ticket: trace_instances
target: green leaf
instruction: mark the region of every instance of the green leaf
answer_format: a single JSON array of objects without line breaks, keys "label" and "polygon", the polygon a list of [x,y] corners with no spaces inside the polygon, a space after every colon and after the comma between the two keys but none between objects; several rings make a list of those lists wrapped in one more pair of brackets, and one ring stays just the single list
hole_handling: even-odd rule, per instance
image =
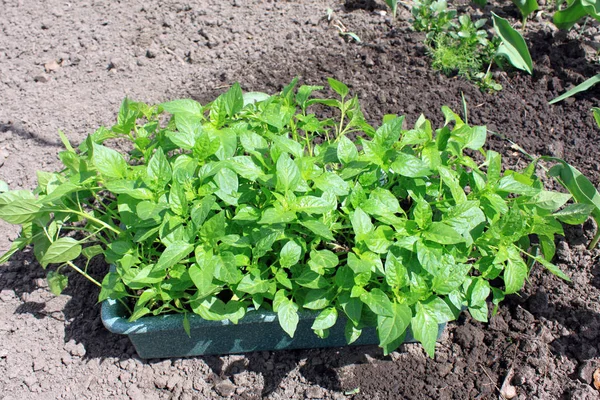
[{"label": "green leaf", "polygon": [[315,234],[322,237],[327,240],[333,241],[334,237],[332,233],[328,227],[322,222],[318,220],[307,220],[305,221],[300,221],[300,224],[308,229]]},{"label": "green leaf", "polygon": [[239,183],[237,174],[229,168],[221,168],[214,177],[214,181],[218,189],[215,193],[218,197],[226,203],[234,206],[238,204],[239,192],[238,194]]},{"label": "green leaf", "polygon": [[164,270],[173,266],[189,255],[192,251],[194,249],[194,245],[184,242],[180,241],[176,241],[171,244],[167,246],[160,256],[154,268],[157,271]]},{"label": "green leaf", "polygon": [[560,211],[556,212],[552,215],[557,218],[562,222],[572,225],[576,225],[583,224],[587,219],[595,208],[595,206],[591,204],[586,204],[579,203],[568,205]]},{"label": "green leaf", "polygon": [[508,249],[509,253],[509,257],[506,263],[503,276],[505,284],[505,294],[517,293],[523,286],[529,271],[527,266],[521,257],[518,249],[512,246]]},{"label": "green leaf", "polygon": [[232,86],[224,95],[225,102],[224,104],[227,115],[231,117],[237,113],[243,108],[244,104],[244,99],[242,91],[240,86],[238,82],[235,82]]},{"label": "green leaf", "polygon": [[264,210],[261,219],[257,222],[260,224],[275,224],[288,223],[292,222],[296,220],[296,216],[295,212],[291,211],[285,211],[271,207]]},{"label": "green leaf", "polygon": [[283,153],[279,158],[276,165],[277,170],[276,174],[277,182],[277,190],[283,192],[296,190],[301,177],[300,171],[298,167],[290,157],[287,153]]},{"label": "green leaf", "polygon": [[333,307],[329,307],[331,308],[327,308],[320,312],[313,323],[311,328],[314,330],[323,330],[328,329],[334,326],[337,320],[338,314],[337,309]]},{"label": "green leaf", "polygon": [[261,92],[245,92],[247,93],[243,93],[243,105],[244,107],[248,105],[249,104],[253,104],[264,101],[268,100],[271,96],[265,93]]},{"label": "green leaf", "polygon": [[495,55],[504,57],[515,67],[531,74],[533,73],[533,69],[532,60],[526,43],[520,33],[510,26],[509,22],[492,12],[494,27],[502,41]]},{"label": "green leaf", "polygon": [[319,310],[324,308],[330,305],[335,293],[334,294],[335,287],[331,286],[324,289],[314,289],[308,290],[304,299],[302,306],[307,309],[315,310]]},{"label": "green leaf", "polygon": [[600,4],[595,0],[571,0],[567,2],[568,6],[564,10],[559,10],[554,13],[553,20],[554,24],[560,29],[568,30],[569,29],[584,17],[588,15],[597,20],[600,20]]},{"label": "green leaf", "polygon": [[197,264],[193,264],[189,269],[189,274],[192,281],[198,290],[197,294],[199,298],[203,298],[211,295],[217,290],[218,286],[213,283],[213,278],[214,274],[215,264],[211,262],[203,262],[202,265]]},{"label": "green leaf", "polygon": [[360,296],[360,300],[368,306],[375,314],[383,316],[394,317],[395,313],[394,305],[390,300],[388,296],[380,289],[374,288],[369,292],[365,292]]},{"label": "green leaf", "polygon": [[298,312],[299,308],[298,305],[291,300],[287,298],[283,290],[279,290],[275,296],[274,303],[278,303],[277,310],[278,318],[280,325],[283,329],[290,337],[294,336],[299,320]]},{"label": "green leaf", "polygon": [[70,237],[61,237],[51,244],[39,262],[44,268],[50,264],[60,264],[77,258],[81,253],[82,247],[78,241]]},{"label": "green leaf", "polygon": [[573,196],[578,203],[586,204],[594,206],[592,214],[597,223],[600,223],[600,195],[592,183],[574,167],[559,159],[551,158],[554,161],[560,162],[549,170],[548,175],[556,178]]},{"label": "green leaf", "polygon": [[[600,74],[596,74],[598,75],[593,76],[582,83],[569,90],[563,94],[555,98],[548,103],[551,105],[557,103],[575,95],[581,92],[586,91],[595,85],[600,81]],[[578,1],[580,0],[575,0]]]},{"label": "green leaf", "polygon": [[370,217],[359,206],[350,216],[351,223],[355,234],[357,241],[363,241],[367,239],[370,234],[374,231],[374,227]]},{"label": "green leaf", "polygon": [[159,104],[165,111],[174,115],[187,115],[199,118],[203,118],[203,109],[200,103],[194,100],[190,99],[181,99]]},{"label": "green leaf", "polygon": [[514,4],[518,7],[524,19],[528,17],[531,13],[539,8],[538,4],[536,0],[512,0]]},{"label": "green leaf", "polygon": [[232,170],[244,178],[249,180],[254,181],[265,176],[263,170],[253,161],[252,157],[248,156],[235,156],[228,160],[228,164]]},{"label": "green leaf", "polygon": [[296,242],[292,241],[288,241],[282,248],[280,252],[280,257],[279,261],[281,266],[285,268],[289,268],[298,263],[301,255],[302,249]]},{"label": "green leaf", "polygon": [[444,222],[432,222],[429,226],[422,234],[425,239],[441,244],[456,244],[465,242],[465,238],[451,226]]},{"label": "green leaf", "polygon": [[328,78],[328,83],[331,88],[338,94],[343,98],[348,95],[349,91],[348,87],[343,83],[339,81],[332,78]]},{"label": "green leaf", "polygon": [[314,179],[315,186],[324,192],[330,192],[338,196],[344,196],[348,195],[350,189],[348,183],[335,173],[331,172],[325,172],[318,177]]},{"label": "green leaf", "polygon": [[237,287],[237,290],[251,294],[266,293],[269,289],[270,281],[258,278],[250,274],[247,274],[242,278]]},{"label": "green leaf", "polygon": [[212,261],[215,262],[215,270],[214,275],[216,279],[220,280],[229,284],[235,284],[241,281],[243,277],[241,270],[237,267],[235,257],[232,252],[224,252],[221,254],[213,257]]},{"label": "green leaf", "polygon": [[413,178],[425,177],[431,175],[431,171],[428,163],[412,155],[400,152],[398,152],[397,155],[396,160],[392,163],[390,167],[393,171],[393,172],[402,176]]},{"label": "green leaf", "polygon": [[214,245],[219,239],[225,235],[225,212],[220,212],[209,219],[203,224],[200,230],[200,237],[205,240]]},{"label": "green leaf", "polygon": [[423,347],[430,358],[434,358],[435,348],[435,344],[437,339],[439,328],[435,318],[428,310],[419,303],[417,305],[416,312],[411,321],[411,330],[415,339],[419,341],[423,346]]},{"label": "green leaf", "polygon": [[392,12],[392,14],[394,18],[396,17],[398,0],[385,0],[386,3],[390,8]]},{"label": "green leaf", "polygon": [[[24,224],[33,221],[39,214],[41,207],[37,204],[37,200],[33,199],[18,199],[2,206],[0,198],[0,219],[12,224]],[[11,191],[4,194],[12,193]]]},{"label": "green leaf", "polygon": [[92,161],[97,170],[103,175],[109,178],[116,179],[121,179],[125,177],[127,169],[127,164],[123,156],[118,152],[101,145],[92,142],[92,147],[93,151],[92,156]]},{"label": "green leaf", "polygon": [[377,329],[378,337],[380,341],[379,346],[383,347],[400,339],[404,338],[407,329],[411,322],[412,314],[411,308],[404,304],[393,303],[392,308],[393,312],[391,316],[379,315],[377,317]]},{"label": "green leaf", "polygon": [[63,290],[67,287],[68,283],[68,277],[59,273],[53,271],[49,271],[47,275],[47,280],[50,290],[53,294],[57,296],[61,294]]},{"label": "green leaf", "polygon": [[334,268],[339,264],[339,260],[337,256],[332,252],[328,250],[312,250],[310,254],[309,266],[316,272],[324,272],[324,270]]},{"label": "green leaf", "polygon": [[335,208],[332,203],[321,197],[309,196],[304,196],[296,199],[296,203],[294,204],[294,208],[296,211],[303,212],[310,214],[322,214],[334,210]]},{"label": "green leaf", "polygon": [[172,178],[172,168],[164,153],[163,149],[159,147],[149,161],[146,170],[150,185],[158,189],[163,189]]},{"label": "green leaf", "polygon": [[552,273],[560,278],[570,282],[571,280],[569,276],[567,275],[554,264],[548,261],[542,257],[533,257],[533,258]]},{"label": "green leaf", "polygon": [[573,197],[569,194],[544,190],[532,197],[528,202],[537,206],[543,209],[551,211],[555,211],[564,205],[564,204]]},{"label": "green leaf", "polygon": [[347,164],[358,159],[358,152],[355,144],[349,139],[345,136],[341,136],[338,140],[337,149],[337,157],[343,164]]}]

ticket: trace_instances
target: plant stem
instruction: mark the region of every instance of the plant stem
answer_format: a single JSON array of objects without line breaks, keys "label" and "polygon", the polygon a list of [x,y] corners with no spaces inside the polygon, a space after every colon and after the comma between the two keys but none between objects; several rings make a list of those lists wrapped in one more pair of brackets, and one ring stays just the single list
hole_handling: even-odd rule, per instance
[{"label": "plant stem", "polygon": [[66,264],[70,266],[73,269],[78,272],[82,275],[87,279],[96,285],[96,286],[101,287],[101,284],[88,274],[84,271],[82,270],[73,263],[71,261],[67,261]]}]

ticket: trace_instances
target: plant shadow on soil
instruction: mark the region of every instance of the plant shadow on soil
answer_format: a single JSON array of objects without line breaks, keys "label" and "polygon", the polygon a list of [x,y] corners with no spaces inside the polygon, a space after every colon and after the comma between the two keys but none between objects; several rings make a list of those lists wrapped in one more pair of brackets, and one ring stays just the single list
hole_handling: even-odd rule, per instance
[{"label": "plant shadow on soil", "polygon": [[59,141],[46,139],[22,127],[21,123],[14,123],[9,121],[8,123],[0,122],[0,134],[2,134],[10,131],[19,136],[27,140],[31,139],[40,144],[45,146],[58,147],[62,147],[62,145]]},{"label": "plant shadow on soil", "polygon": [[[358,346],[339,348],[278,351],[268,351],[245,353],[243,358],[230,362],[218,355],[200,356],[195,358],[201,359],[213,370],[209,378],[213,384],[232,377],[236,374],[246,371],[262,375],[264,380],[264,386],[256,396],[265,396],[279,388],[281,382],[294,368],[299,368],[299,373],[308,381],[328,390],[338,391],[342,390],[341,383],[332,365],[338,368],[348,364],[363,363],[369,358],[373,359],[382,357],[381,349],[376,346]],[[74,341],[83,344],[86,351],[84,358],[90,359],[95,358],[102,360],[110,358],[125,360],[138,357],[133,346],[127,337],[114,334],[105,329],[101,321],[100,305],[96,303],[99,289],[80,275],[69,271],[69,284],[63,294],[70,297],[61,312],[49,312],[45,301],[25,301],[15,309],[15,314],[29,314],[39,319],[50,318],[67,321],[65,325],[64,342]],[[7,263],[5,268],[0,271],[0,291],[7,289],[14,291],[18,298],[23,299],[36,292],[45,278],[45,272],[35,260],[32,251],[26,250]],[[107,272],[107,267],[102,261],[91,261],[88,272],[98,280]],[[164,360],[152,359],[140,360],[149,364],[159,363]]]}]

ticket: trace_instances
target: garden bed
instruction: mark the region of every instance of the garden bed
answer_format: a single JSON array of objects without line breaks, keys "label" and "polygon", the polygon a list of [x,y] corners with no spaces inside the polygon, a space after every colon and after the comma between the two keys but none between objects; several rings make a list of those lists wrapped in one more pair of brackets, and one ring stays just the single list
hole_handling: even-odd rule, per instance
[{"label": "garden bed", "polygon": [[[56,154],[60,149],[57,130],[62,129],[74,144],[100,124],[111,125],[123,96],[152,103],[191,96],[204,104],[238,80],[245,91],[277,92],[297,74],[305,84],[324,84],[328,75],[348,84],[359,98],[367,119],[375,124],[387,113],[405,114],[411,126],[422,112],[438,126],[442,123],[441,105],[462,110],[461,92],[469,105],[469,122],[502,134],[532,154],[560,156],[586,174],[596,186],[600,186],[598,131],[589,109],[598,105],[595,88],[572,100],[551,106],[546,102],[599,71],[593,61],[598,25],[590,22],[583,31],[556,32],[545,19],[529,21],[525,35],[534,61],[534,75],[498,72],[498,79],[505,89],[491,96],[461,78],[444,76],[432,70],[419,33],[411,32],[403,9],[396,21],[383,14],[384,2],[358,2],[348,9],[338,2],[203,2],[203,7],[176,1],[132,5],[107,2],[72,4],[51,0],[42,6],[26,3],[7,6],[1,26],[6,34],[0,40],[0,177],[14,187],[33,188],[36,170],[58,168]],[[161,361],[139,361],[131,344],[102,328],[96,288],[73,274],[67,294],[53,298],[31,253],[23,255],[0,268],[0,333],[4,340],[0,355],[0,389],[7,398],[178,398],[259,398],[261,394],[276,398],[495,398],[511,368],[519,398],[570,399],[596,398],[598,394],[590,383],[598,362],[600,324],[598,251],[584,250],[596,228],[590,220],[581,227],[570,228],[557,244],[556,262],[574,281],[568,284],[535,266],[522,295],[509,297],[489,324],[476,323],[466,316],[448,326],[448,333],[437,346],[435,360],[428,360],[418,345],[407,345],[385,358],[377,347],[248,353],[244,356],[206,357]],[[506,139],[491,136],[487,146],[502,153],[507,167],[524,164],[525,159]],[[345,41],[327,18],[328,6],[348,30],[359,36],[362,42]],[[519,18],[511,2],[501,3],[495,11],[515,24]],[[17,232],[3,224],[0,249],[6,250]],[[99,278],[108,268],[99,262],[90,269]]]}]

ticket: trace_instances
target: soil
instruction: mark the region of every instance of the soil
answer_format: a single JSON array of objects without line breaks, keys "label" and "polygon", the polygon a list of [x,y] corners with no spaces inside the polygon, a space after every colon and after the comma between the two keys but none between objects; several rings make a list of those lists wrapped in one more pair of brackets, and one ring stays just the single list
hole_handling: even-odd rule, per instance
[{"label": "soil", "polygon": [[[599,102],[597,88],[551,107],[548,100],[597,73],[598,24],[591,22],[568,33],[556,31],[542,12],[530,21],[525,32],[536,68],[533,76],[514,72],[495,72],[504,89],[496,94],[483,93],[471,83],[432,71],[421,34],[410,31],[409,12],[401,6],[396,20],[386,13],[384,2],[345,0],[264,1],[92,0],[78,2],[2,0],[0,47],[0,178],[14,188],[35,188],[35,171],[60,169],[58,129],[76,145],[100,125],[111,126],[124,96],[150,104],[187,96],[206,103],[238,80],[246,91],[277,92],[296,75],[306,84],[324,84],[329,76],[345,82],[358,97],[368,120],[376,124],[387,113],[405,114],[410,125],[423,113],[438,126],[442,123],[441,105],[462,111],[461,93],[468,103],[470,124],[483,124],[504,137],[490,135],[488,146],[503,154],[506,168],[524,165],[526,158],[510,144],[515,142],[532,154],[562,157],[586,174],[598,188],[600,181],[598,129],[589,110]],[[405,345],[387,357],[376,347],[351,347],[158,360],[140,360],[127,338],[108,333],[101,324],[96,287],[76,275],[71,275],[68,290],[58,298],[49,292],[42,270],[28,250],[0,267],[0,399],[257,399],[327,398],[331,399],[498,399],[503,383],[514,385],[518,399],[598,399],[599,394],[592,384],[594,370],[600,366],[600,277],[599,252],[585,249],[597,227],[590,221],[567,230],[565,239],[558,239],[556,262],[573,280],[564,282],[535,266],[522,293],[509,297],[488,324],[477,323],[466,314],[449,326],[437,347],[435,359],[428,359],[418,344]],[[489,15],[491,9],[518,25],[519,16],[511,2],[492,2],[491,6],[473,13]],[[3,223],[0,250],[6,251],[19,230]],[[335,21],[360,38],[360,43],[339,34]],[[100,278],[107,268],[101,263],[92,266],[92,274]],[[330,22],[327,9],[333,9]]]}]

